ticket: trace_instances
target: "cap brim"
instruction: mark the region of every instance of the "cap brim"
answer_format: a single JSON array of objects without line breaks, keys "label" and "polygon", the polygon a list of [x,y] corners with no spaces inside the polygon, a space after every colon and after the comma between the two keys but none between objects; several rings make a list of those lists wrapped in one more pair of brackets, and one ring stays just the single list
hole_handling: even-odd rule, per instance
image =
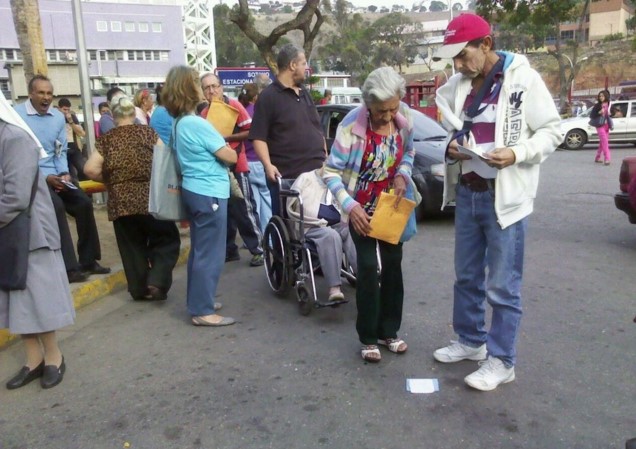
[{"label": "cap brim", "polygon": [[435,53],[433,57],[434,60],[451,59],[458,55],[464,48],[469,42],[460,42],[462,43],[451,44],[445,45],[439,48]]}]

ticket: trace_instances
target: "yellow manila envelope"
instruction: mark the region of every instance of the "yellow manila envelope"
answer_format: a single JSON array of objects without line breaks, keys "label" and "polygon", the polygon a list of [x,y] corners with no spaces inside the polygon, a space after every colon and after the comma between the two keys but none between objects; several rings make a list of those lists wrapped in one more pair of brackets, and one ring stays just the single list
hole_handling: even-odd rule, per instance
[{"label": "yellow manila envelope", "polygon": [[214,99],[211,103],[208,110],[207,119],[224,138],[232,135],[234,130],[239,113],[239,111],[222,100]]},{"label": "yellow manila envelope", "polygon": [[79,181],[79,186],[84,192],[88,194],[104,192],[108,189],[106,187],[103,183],[90,180],[83,181]]},{"label": "yellow manila envelope", "polygon": [[395,206],[397,196],[386,192],[381,192],[375,211],[370,221],[371,231],[368,235],[379,240],[385,241],[392,244],[398,244],[403,233],[410,215],[416,206],[415,202],[403,197],[400,201],[397,208]]}]

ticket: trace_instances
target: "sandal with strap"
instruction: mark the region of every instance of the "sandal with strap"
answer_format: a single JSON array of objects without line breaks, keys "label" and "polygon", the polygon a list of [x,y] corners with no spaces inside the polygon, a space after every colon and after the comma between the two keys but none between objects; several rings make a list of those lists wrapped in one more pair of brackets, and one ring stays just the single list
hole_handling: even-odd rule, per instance
[{"label": "sandal with strap", "polygon": [[381,354],[377,345],[363,345],[361,351],[361,355],[364,360],[371,363],[376,363],[380,362],[381,358]]},{"label": "sandal with strap", "polygon": [[377,340],[379,344],[385,346],[392,352],[398,354],[402,354],[406,352],[408,348],[407,344],[402,339],[398,338],[388,338],[384,339]]}]

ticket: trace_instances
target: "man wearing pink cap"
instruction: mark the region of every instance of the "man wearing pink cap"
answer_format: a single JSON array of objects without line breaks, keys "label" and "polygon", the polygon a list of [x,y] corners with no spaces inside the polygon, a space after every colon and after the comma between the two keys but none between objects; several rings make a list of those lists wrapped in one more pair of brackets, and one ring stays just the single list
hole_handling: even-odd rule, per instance
[{"label": "man wearing pink cap", "polygon": [[[539,74],[532,69],[524,56],[494,50],[494,41],[489,24],[476,14],[463,14],[451,21],[445,33],[444,43],[434,56],[438,59],[451,58],[458,73],[437,91],[436,102],[442,116],[442,124],[451,133],[447,151],[444,205],[455,200],[455,271],[453,325],[459,340],[434,352],[434,358],[441,363],[451,363],[463,360],[480,360],[480,368],[465,378],[467,385],[486,392],[515,379],[516,340],[522,312],[520,292],[523,270],[524,243],[528,217],[532,212],[539,179],[539,166],[560,142],[559,116],[550,94]],[[485,299],[493,309],[490,330],[485,329]]]}]

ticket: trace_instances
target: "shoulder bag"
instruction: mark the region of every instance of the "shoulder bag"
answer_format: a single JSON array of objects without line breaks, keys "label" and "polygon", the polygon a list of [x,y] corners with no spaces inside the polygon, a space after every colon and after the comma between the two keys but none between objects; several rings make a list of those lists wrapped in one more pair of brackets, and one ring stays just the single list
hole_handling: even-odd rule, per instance
[{"label": "shoulder bag", "polygon": [[30,225],[31,209],[37,189],[39,174],[39,168],[35,174],[35,178],[33,183],[29,205],[27,209],[21,212],[9,223],[0,229],[0,261],[0,288],[4,290],[25,290],[28,270],[28,258],[30,241]]},{"label": "shoulder bag", "polygon": [[179,117],[174,124],[168,145],[155,145],[153,152],[151,176],[150,182],[148,211],[155,219],[170,221],[178,221],[186,218],[185,209],[181,195],[182,191],[182,177],[176,153],[176,140],[177,126],[182,117]]},{"label": "shoulder bag", "polygon": [[606,124],[607,120],[606,116],[602,114],[599,114],[599,115],[590,119],[588,123],[591,126],[598,128],[603,126]]}]

